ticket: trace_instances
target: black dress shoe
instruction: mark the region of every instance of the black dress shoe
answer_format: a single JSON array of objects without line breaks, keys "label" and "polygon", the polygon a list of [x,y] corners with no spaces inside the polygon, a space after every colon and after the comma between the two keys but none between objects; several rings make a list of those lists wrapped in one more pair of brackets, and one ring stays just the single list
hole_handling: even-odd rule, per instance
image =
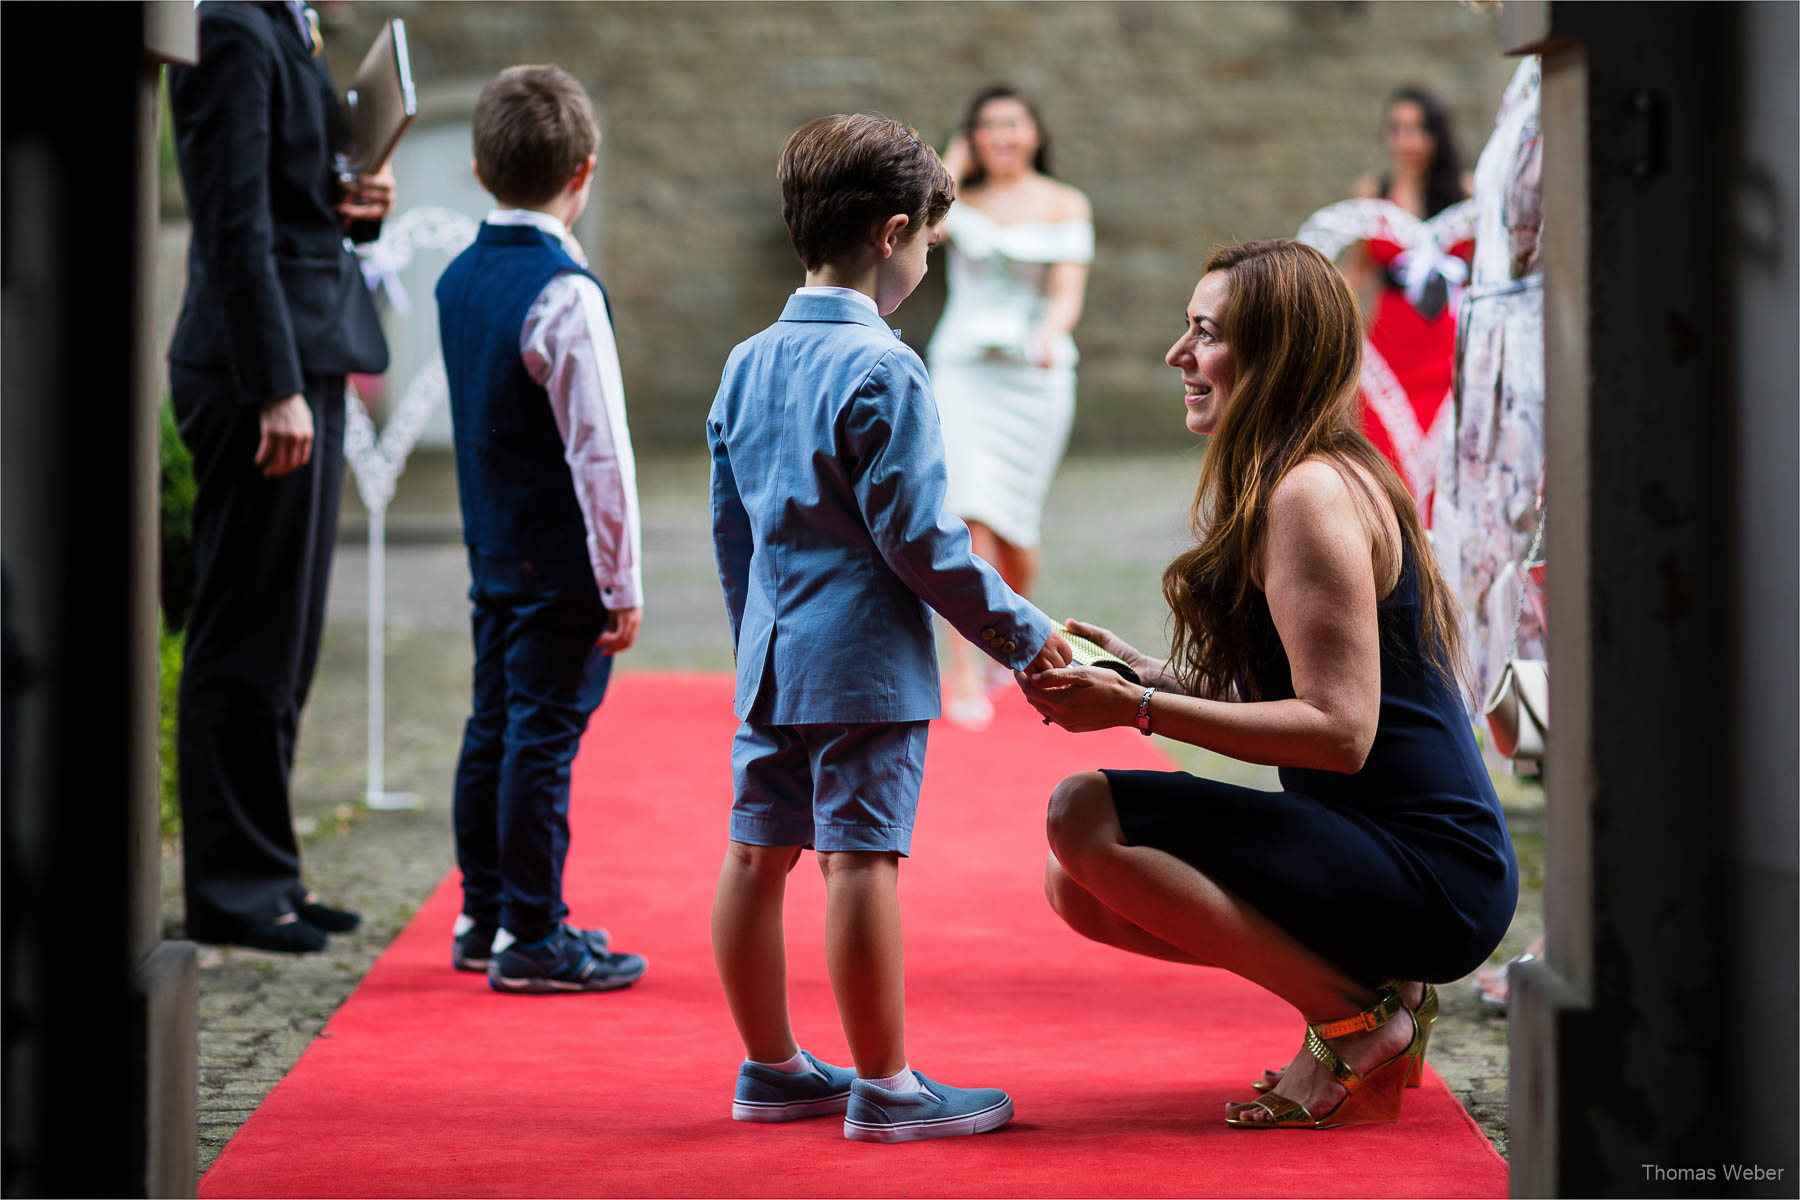
[{"label": "black dress shoe", "polygon": [[350,910],[338,909],[323,905],[310,897],[295,908],[301,921],[327,933],[346,933],[357,929],[363,921],[360,914]]},{"label": "black dress shoe", "polygon": [[328,939],[323,931],[305,920],[288,918],[252,927],[237,936],[219,941],[279,953],[309,953],[327,949]]}]

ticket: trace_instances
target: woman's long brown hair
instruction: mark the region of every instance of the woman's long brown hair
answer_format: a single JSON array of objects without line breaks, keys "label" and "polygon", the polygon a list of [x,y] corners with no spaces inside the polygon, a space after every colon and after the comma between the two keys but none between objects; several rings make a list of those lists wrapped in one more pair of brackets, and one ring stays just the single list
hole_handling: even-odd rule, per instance
[{"label": "woman's long brown hair", "polygon": [[1373,513],[1378,511],[1369,479],[1390,504],[1414,561],[1420,600],[1419,642],[1425,659],[1454,685],[1467,679],[1456,603],[1440,574],[1413,500],[1393,467],[1361,431],[1357,399],[1363,337],[1357,301],[1337,268],[1322,253],[1300,243],[1279,238],[1219,249],[1206,262],[1205,273],[1225,272],[1230,292],[1221,324],[1236,369],[1228,399],[1205,455],[1190,519],[1198,543],[1167,565],[1161,582],[1174,623],[1170,667],[1192,695],[1227,696],[1237,686],[1243,699],[1258,699],[1250,662],[1251,568],[1267,523],[1269,501],[1279,481],[1308,458],[1323,457],[1356,486]]}]

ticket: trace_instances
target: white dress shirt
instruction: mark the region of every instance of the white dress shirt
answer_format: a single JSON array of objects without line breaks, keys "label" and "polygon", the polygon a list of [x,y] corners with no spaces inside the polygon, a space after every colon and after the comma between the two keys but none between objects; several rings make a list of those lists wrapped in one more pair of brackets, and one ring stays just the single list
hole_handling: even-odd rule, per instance
[{"label": "white dress shirt", "polygon": [[854,289],[835,286],[816,285],[797,287],[795,294],[802,295],[837,296],[853,300],[862,304],[879,316],[879,309],[875,300],[866,294]]},{"label": "white dress shirt", "polygon": [[[562,272],[548,283],[528,311],[520,334],[520,348],[528,375],[547,390],[586,530],[588,554],[602,600],[609,610],[637,608],[643,604],[641,570],[641,527],[635,484],[635,461],[628,431],[623,386],[615,339],[600,288],[587,276]],[[485,220],[496,225],[531,225],[557,238],[571,258],[585,266],[585,254],[558,218],[534,210],[493,210]]]}]

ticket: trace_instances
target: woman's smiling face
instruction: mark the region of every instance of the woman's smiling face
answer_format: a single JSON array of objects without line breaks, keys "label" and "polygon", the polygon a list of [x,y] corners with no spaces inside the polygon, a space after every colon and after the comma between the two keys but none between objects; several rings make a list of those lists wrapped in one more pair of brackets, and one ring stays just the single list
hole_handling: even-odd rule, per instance
[{"label": "woman's smiling face", "polygon": [[983,104],[975,120],[970,139],[971,148],[983,170],[997,176],[1010,176],[1029,168],[1040,145],[1040,136],[1029,109],[1021,100],[1011,97],[998,97]]},{"label": "woman's smiling face", "polygon": [[1229,297],[1229,276],[1218,270],[1201,278],[1186,309],[1186,329],[1165,356],[1165,361],[1179,371],[1184,389],[1187,429],[1198,435],[1213,434],[1229,400],[1236,367],[1229,346],[1225,343],[1223,320]]}]

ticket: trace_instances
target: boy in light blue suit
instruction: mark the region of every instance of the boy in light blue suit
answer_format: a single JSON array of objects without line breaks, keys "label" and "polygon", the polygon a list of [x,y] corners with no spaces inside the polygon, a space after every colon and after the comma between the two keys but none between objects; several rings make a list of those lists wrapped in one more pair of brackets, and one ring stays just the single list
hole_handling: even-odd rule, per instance
[{"label": "boy in light blue suit", "polygon": [[[783,215],[808,276],[776,324],[733,349],[708,420],[715,547],[737,658],[731,836],[714,903],[713,942],[721,980],[746,1050],[732,1109],[736,1120],[771,1122],[844,1111],[846,1137],[882,1143],[984,1132],[1010,1121],[1013,1103],[1002,1090],[952,1088],[910,1070],[906,1057],[897,860],[909,853],[929,720],[940,715],[941,693],[928,604],[1007,667],[1035,671],[1067,663],[1070,651],[1049,620],[972,553],[966,525],[940,513],[946,478],[937,409],[923,364],[883,320],[918,285],[955,189],[935,152],[910,129],[878,116],[822,117],[792,134],[781,155]],[[808,846],[816,851],[827,883],[827,964],[856,1072],[826,1064],[798,1048],[787,1013],[782,911],[785,876]]]}]

